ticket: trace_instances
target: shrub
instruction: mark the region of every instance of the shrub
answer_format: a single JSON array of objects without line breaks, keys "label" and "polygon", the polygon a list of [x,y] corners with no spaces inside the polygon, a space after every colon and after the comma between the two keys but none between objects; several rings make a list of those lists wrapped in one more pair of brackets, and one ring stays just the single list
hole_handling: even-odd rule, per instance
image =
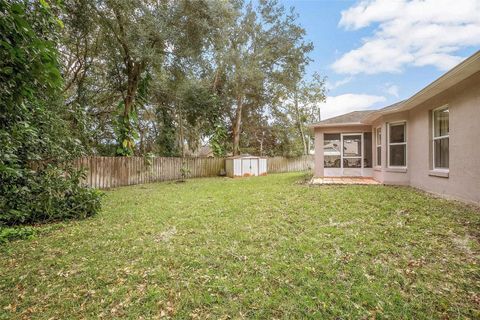
[{"label": "shrub", "polygon": [[32,171],[21,177],[2,177],[4,182],[0,188],[0,225],[7,225],[9,226],[21,224],[41,223],[66,219],[79,218],[85,218],[93,215],[100,210],[101,204],[101,193],[97,190],[85,187],[80,183],[84,172],[68,168],[63,169],[49,165],[44,169],[37,171]]},{"label": "shrub", "polygon": [[[86,188],[80,183],[82,173],[64,165],[82,152],[80,142],[73,138],[66,121],[67,113],[61,91],[63,84],[57,61],[58,54],[55,44],[57,40],[57,29],[62,25],[54,13],[56,2],[36,1],[0,0],[0,38],[6,41],[0,41],[0,227],[51,221],[64,219],[89,217],[100,210],[100,195],[97,191]],[[9,229],[1,229],[9,235],[4,238],[10,238],[13,231]]]},{"label": "shrub", "polygon": [[180,169],[181,180],[179,181],[185,182],[187,178],[188,178],[191,173],[191,171],[185,162],[184,163],[183,161],[182,166]]}]

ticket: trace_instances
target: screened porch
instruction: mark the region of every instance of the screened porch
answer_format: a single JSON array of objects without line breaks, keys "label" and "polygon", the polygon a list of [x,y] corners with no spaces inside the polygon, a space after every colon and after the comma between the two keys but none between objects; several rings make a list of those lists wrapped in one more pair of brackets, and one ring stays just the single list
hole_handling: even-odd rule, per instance
[{"label": "screened porch", "polygon": [[372,132],[360,132],[358,133],[324,133],[324,145],[323,149],[324,155],[324,177],[371,177],[373,174],[372,163],[373,165],[372,148]]}]

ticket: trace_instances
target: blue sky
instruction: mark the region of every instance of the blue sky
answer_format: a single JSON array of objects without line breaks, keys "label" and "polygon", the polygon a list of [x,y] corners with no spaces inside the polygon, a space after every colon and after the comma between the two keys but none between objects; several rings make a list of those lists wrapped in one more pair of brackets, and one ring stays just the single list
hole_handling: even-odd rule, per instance
[{"label": "blue sky", "polygon": [[433,81],[462,60],[480,49],[480,0],[443,0],[409,1],[405,0],[339,1],[304,0],[284,0],[280,2],[287,7],[294,6],[299,16],[298,21],[306,30],[308,40],[313,42],[315,48],[311,55],[314,60],[308,68],[308,73],[318,72],[327,77],[327,102],[321,108],[323,119],[350,111],[379,108],[409,97]]}]

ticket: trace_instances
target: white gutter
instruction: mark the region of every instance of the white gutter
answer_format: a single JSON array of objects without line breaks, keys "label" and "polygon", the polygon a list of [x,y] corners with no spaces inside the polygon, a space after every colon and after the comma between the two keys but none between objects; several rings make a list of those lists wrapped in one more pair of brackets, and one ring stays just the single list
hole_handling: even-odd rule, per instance
[{"label": "white gutter", "polygon": [[320,124],[311,124],[307,126],[311,128],[330,127],[336,127],[355,126],[364,126],[365,124],[366,123],[356,122],[353,122],[349,123],[338,123]]}]

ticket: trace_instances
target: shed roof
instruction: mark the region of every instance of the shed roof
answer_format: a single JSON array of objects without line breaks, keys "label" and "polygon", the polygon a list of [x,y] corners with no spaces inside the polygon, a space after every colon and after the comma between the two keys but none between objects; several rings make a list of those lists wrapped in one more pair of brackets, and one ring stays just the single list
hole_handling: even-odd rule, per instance
[{"label": "shed roof", "polygon": [[266,157],[257,156],[246,154],[241,154],[243,155],[239,155],[228,157],[226,158],[229,159],[239,159],[243,158],[248,159],[262,159]]}]

